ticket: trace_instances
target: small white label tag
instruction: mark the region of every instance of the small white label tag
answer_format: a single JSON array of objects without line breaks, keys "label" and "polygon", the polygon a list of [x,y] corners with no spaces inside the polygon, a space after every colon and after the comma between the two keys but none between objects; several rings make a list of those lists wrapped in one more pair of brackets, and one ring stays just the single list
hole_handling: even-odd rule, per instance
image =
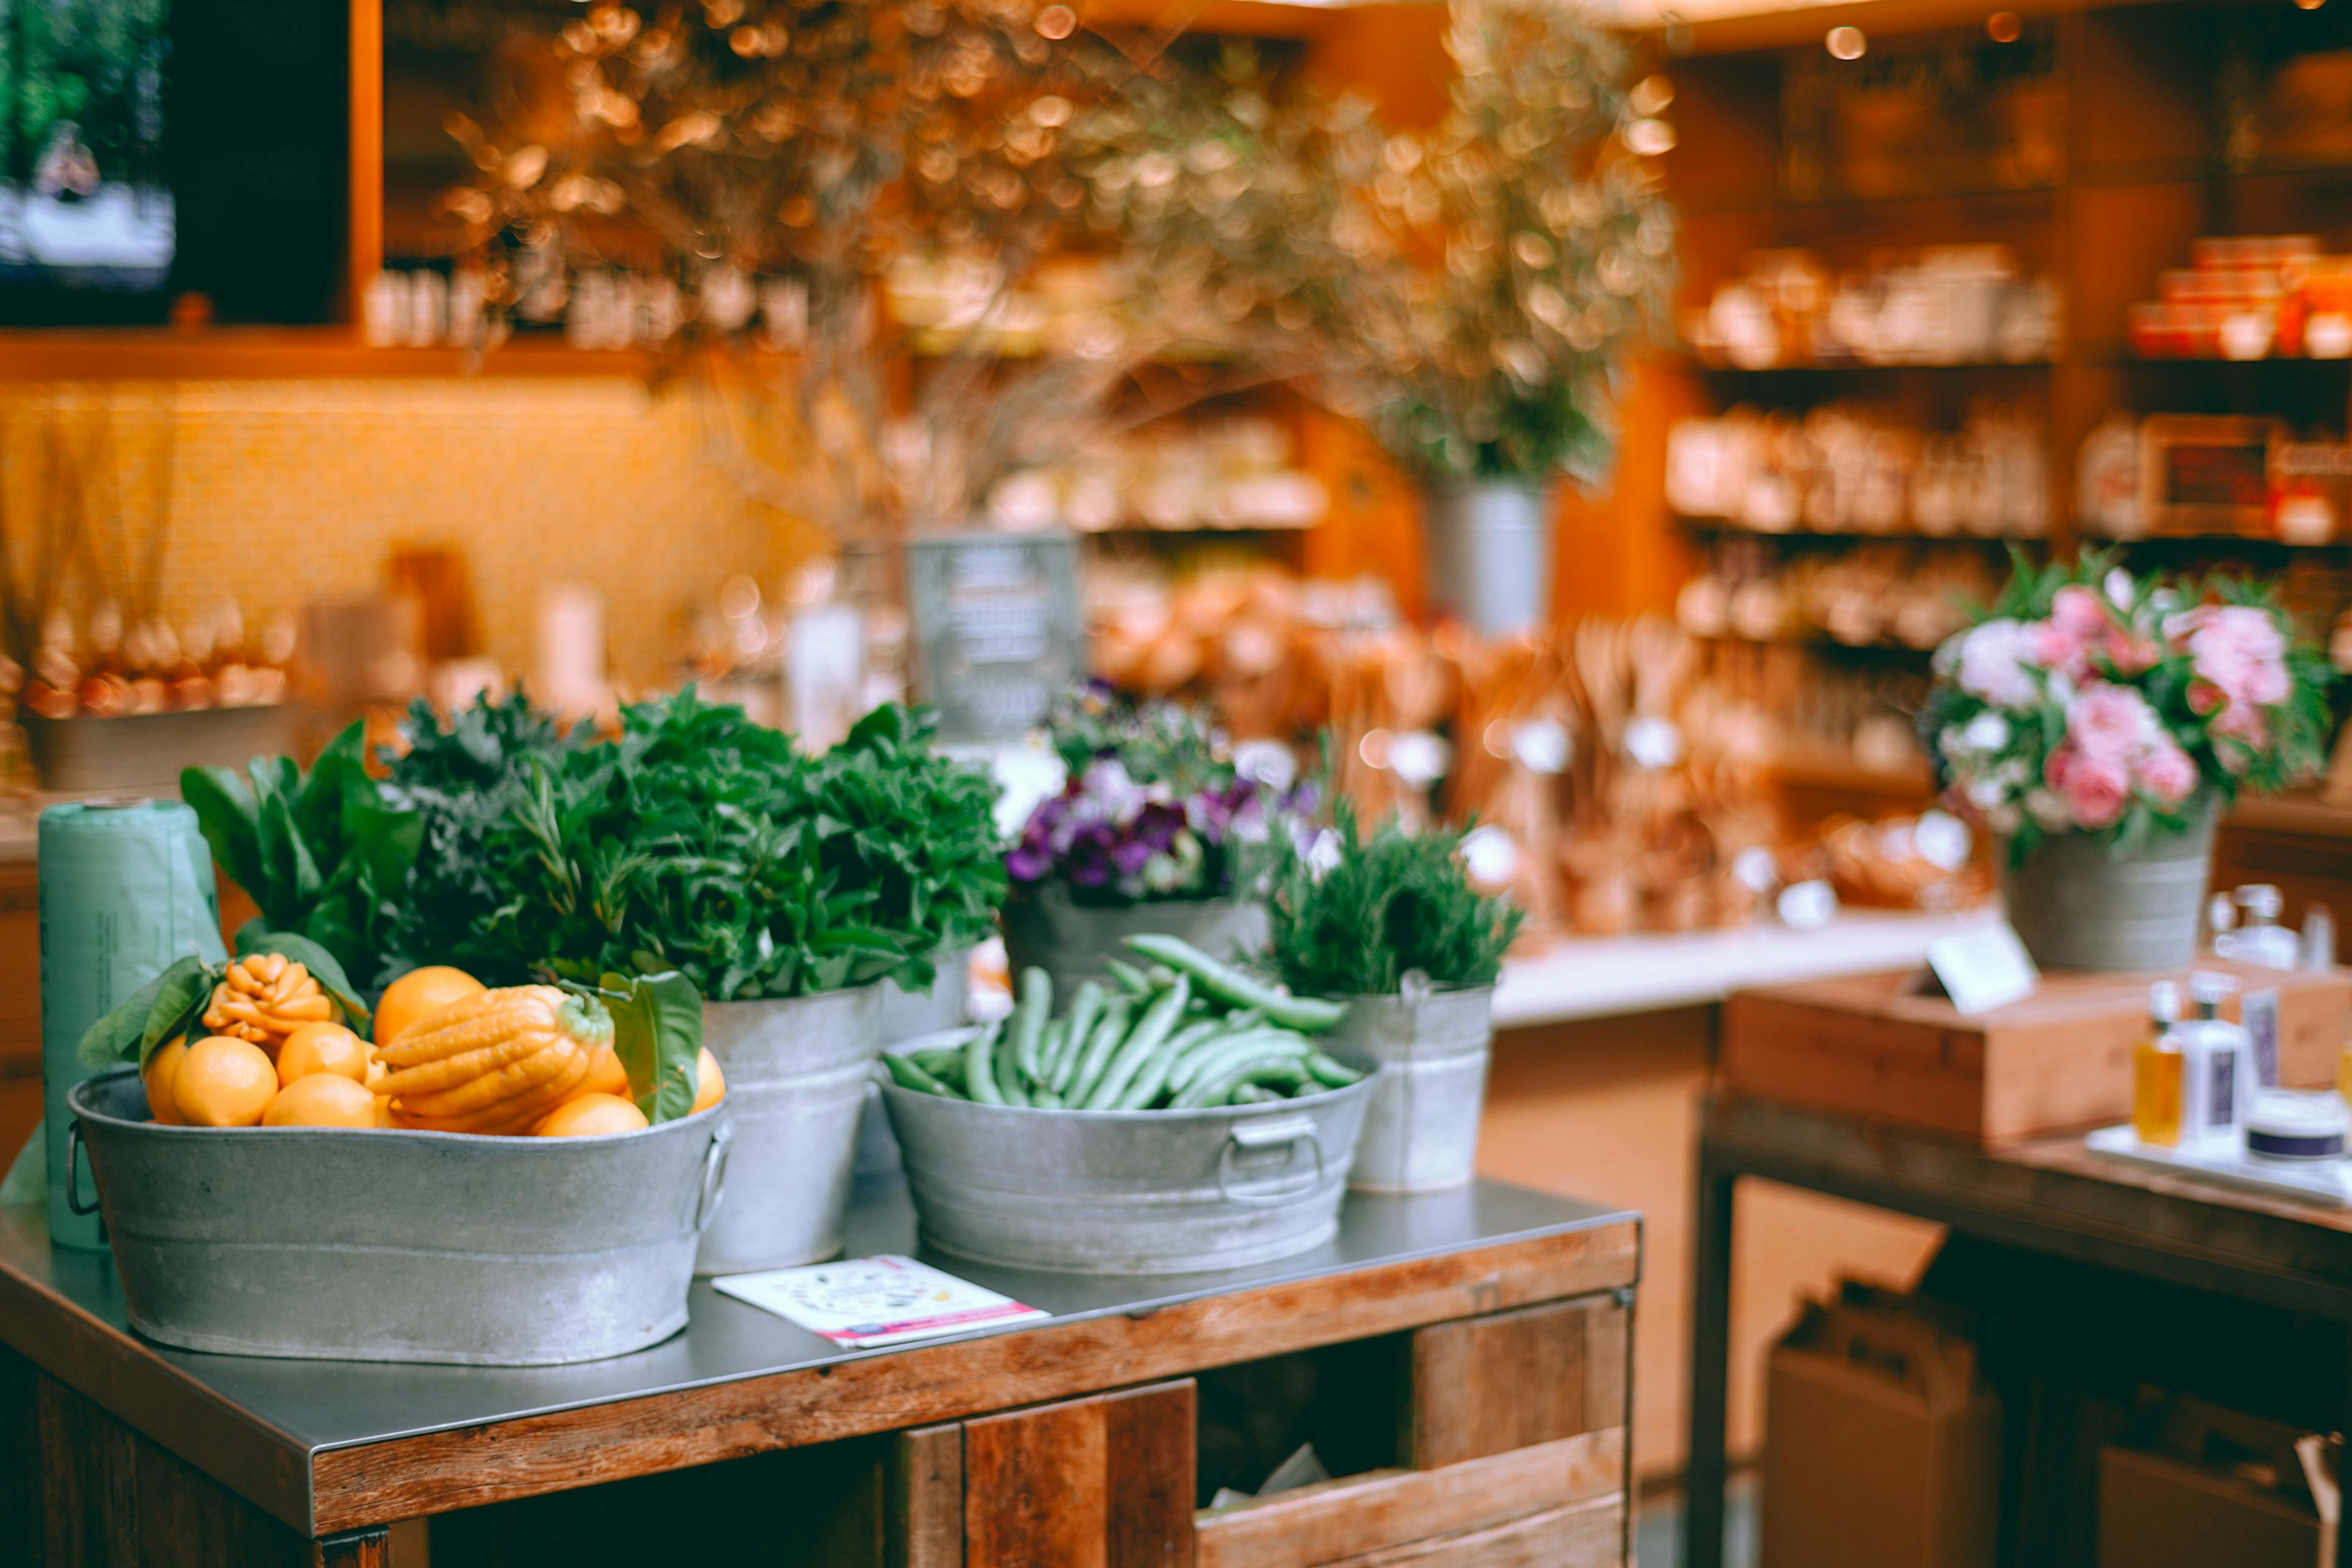
[{"label": "small white label tag", "polygon": [[2038,984],[2039,972],[2012,928],[2005,921],[1933,941],[1927,949],[1927,963],[1958,1013],[1972,1016],[2031,996]]}]

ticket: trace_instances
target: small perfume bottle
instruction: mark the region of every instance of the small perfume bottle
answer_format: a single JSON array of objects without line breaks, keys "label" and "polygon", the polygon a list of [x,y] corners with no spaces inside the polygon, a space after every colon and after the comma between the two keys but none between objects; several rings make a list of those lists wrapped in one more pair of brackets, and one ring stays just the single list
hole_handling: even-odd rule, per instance
[{"label": "small perfume bottle", "polygon": [[2133,1128],[2141,1142],[2170,1146],[2179,1142],[2182,1123],[2184,1057],[2174,1032],[2179,1017],[2181,991],[2175,981],[2159,981],[2150,987],[2148,1032],[2135,1052]]},{"label": "small perfume bottle", "polygon": [[2219,1009],[2235,984],[2229,975],[2200,971],[2191,975],[2190,993],[2194,1016],[2173,1030],[2183,1058],[2182,1141],[2234,1142],[2241,1132],[2247,1094],[2244,1079],[2251,1059],[2249,1037],[2243,1026],[2220,1019]]},{"label": "small perfume bottle", "polygon": [[2230,956],[2241,962],[2273,969],[2291,970],[2296,967],[2301,953],[2294,933],[2279,923],[2284,907],[2281,889],[2271,884],[2250,884],[2235,889],[2235,900],[2242,917]]}]

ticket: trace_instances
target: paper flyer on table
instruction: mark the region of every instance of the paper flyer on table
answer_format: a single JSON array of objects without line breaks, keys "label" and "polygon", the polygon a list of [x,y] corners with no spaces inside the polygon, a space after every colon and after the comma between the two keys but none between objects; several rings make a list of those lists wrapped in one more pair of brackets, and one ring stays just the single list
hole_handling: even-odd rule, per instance
[{"label": "paper flyer on table", "polygon": [[1047,1313],[902,1256],[883,1256],[724,1277],[711,1281],[719,1290],[782,1317],[839,1345],[866,1348],[1045,1317]]}]

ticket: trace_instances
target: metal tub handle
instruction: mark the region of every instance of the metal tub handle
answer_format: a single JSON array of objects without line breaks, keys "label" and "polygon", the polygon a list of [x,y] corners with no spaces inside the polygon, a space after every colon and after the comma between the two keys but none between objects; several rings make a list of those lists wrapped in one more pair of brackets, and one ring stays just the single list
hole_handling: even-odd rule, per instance
[{"label": "metal tub handle", "polygon": [[94,1199],[87,1205],[81,1201],[78,1180],[83,1151],[81,1125],[78,1117],[70,1121],[68,1139],[67,1203],[70,1212],[77,1215],[89,1215],[99,1212],[101,1205]]},{"label": "metal tub handle", "polygon": [[[1302,1115],[1255,1119],[1235,1122],[1221,1153],[1217,1175],[1219,1194],[1228,1201],[1246,1206],[1265,1206],[1290,1202],[1301,1194],[1321,1184],[1326,1175],[1325,1159],[1313,1118]],[[1311,1181],[1270,1191],[1234,1190],[1232,1182],[1234,1152],[1288,1147],[1294,1152],[1283,1168],[1286,1173],[1297,1164],[1296,1147],[1303,1142],[1312,1152],[1314,1168]]]},{"label": "metal tub handle", "polygon": [[723,1120],[713,1128],[711,1144],[706,1155],[693,1226],[698,1234],[703,1231],[715,1215],[723,1198],[723,1185],[732,1136],[731,1123]]}]

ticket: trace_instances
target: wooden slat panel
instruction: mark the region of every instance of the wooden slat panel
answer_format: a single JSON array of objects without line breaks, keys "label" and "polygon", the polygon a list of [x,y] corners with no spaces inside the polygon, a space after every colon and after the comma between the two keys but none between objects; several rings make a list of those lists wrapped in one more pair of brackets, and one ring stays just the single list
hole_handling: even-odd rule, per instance
[{"label": "wooden slat panel", "polygon": [[1638,1265],[1638,1228],[1627,1222],[1205,1298],[1142,1315],[1092,1318],[631,1401],[597,1405],[520,1420],[317,1453],[313,1467],[316,1528],[346,1529],[750,1454],[897,1429],[1322,1345],[1372,1337],[1476,1313],[1633,1284]]},{"label": "wooden slat panel", "polygon": [[1099,1396],[966,1423],[965,1562],[968,1568],[1107,1568],[1108,1513],[1105,1400]]},{"label": "wooden slat panel", "polygon": [[1491,1528],[1322,1564],[1318,1568],[1622,1568],[1626,1562],[1624,1510],[1621,1497],[1612,1497],[1547,1512]]},{"label": "wooden slat panel", "polygon": [[1193,1387],[1188,1380],[968,1421],[964,1429],[964,1561],[968,1568],[1180,1568],[1192,1562]]},{"label": "wooden slat panel", "polygon": [[40,1463],[39,1413],[36,1390],[40,1375],[29,1362],[7,1350],[0,1348],[0,1563],[21,1564],[23,1568],[47,1568]]},{"label": "wooden slat panel", "polygon": [[1195,1388],[1189,1381],[1110,1394],[1106,1406],[1108,1526],[1106,1559],[1110,1568],[1185,1568],[1193,1562],[1193,1507],[1197,1460]]},{"label": "wooden slat panel", "polygon": [[1404,1453],[1414,1468],[1433,1468],[1577,1435],[1599,1425],[1589,1413],[1590,1328],[1605,1323],[1600,1348],[1612,1363],[1599,1373],[1604,1392],[1597,1402],[1613,1408],[1606,1425],[1622,1424],[1622,1304],[1612,1295],[1552,1303],[1424,1328],[1414,1335],[1412,1386]]},{"label": "wooden slat panel", "polygon": [[1451,1534],[1474,1531],[1619,1492],[1623,1483],[1624,1428],[1616,1426],[1433,1470],[1386,1470],[1289,1491],[1258,1501],[1196,1517],[1197,1568],[1304,1568]]},{"label": "wooden slat panel", "polygon": [[348,1532],[317,1542],[310,1561],[311,1568],[394,1568],[389,1528]]},{"label": "wooden slat panel", "polygon": [[[33,1457],[41,1507],[40,1542],[33,1560],[52,1568],[193,1568],[233,1563],[241,1568],[310,1568],[314,1545],[51,1377],[36,1373],[31,1390],[37,1452]],[[382,1568],[361,1558],[331,1560],[341,1568]]]},{"label": "wooden slat panel", "polygon": [[886,1568],[961,1568],[963,1563],[963,1428],[960,1423],[899,1434],[894,1441],[886,1475]]}]

